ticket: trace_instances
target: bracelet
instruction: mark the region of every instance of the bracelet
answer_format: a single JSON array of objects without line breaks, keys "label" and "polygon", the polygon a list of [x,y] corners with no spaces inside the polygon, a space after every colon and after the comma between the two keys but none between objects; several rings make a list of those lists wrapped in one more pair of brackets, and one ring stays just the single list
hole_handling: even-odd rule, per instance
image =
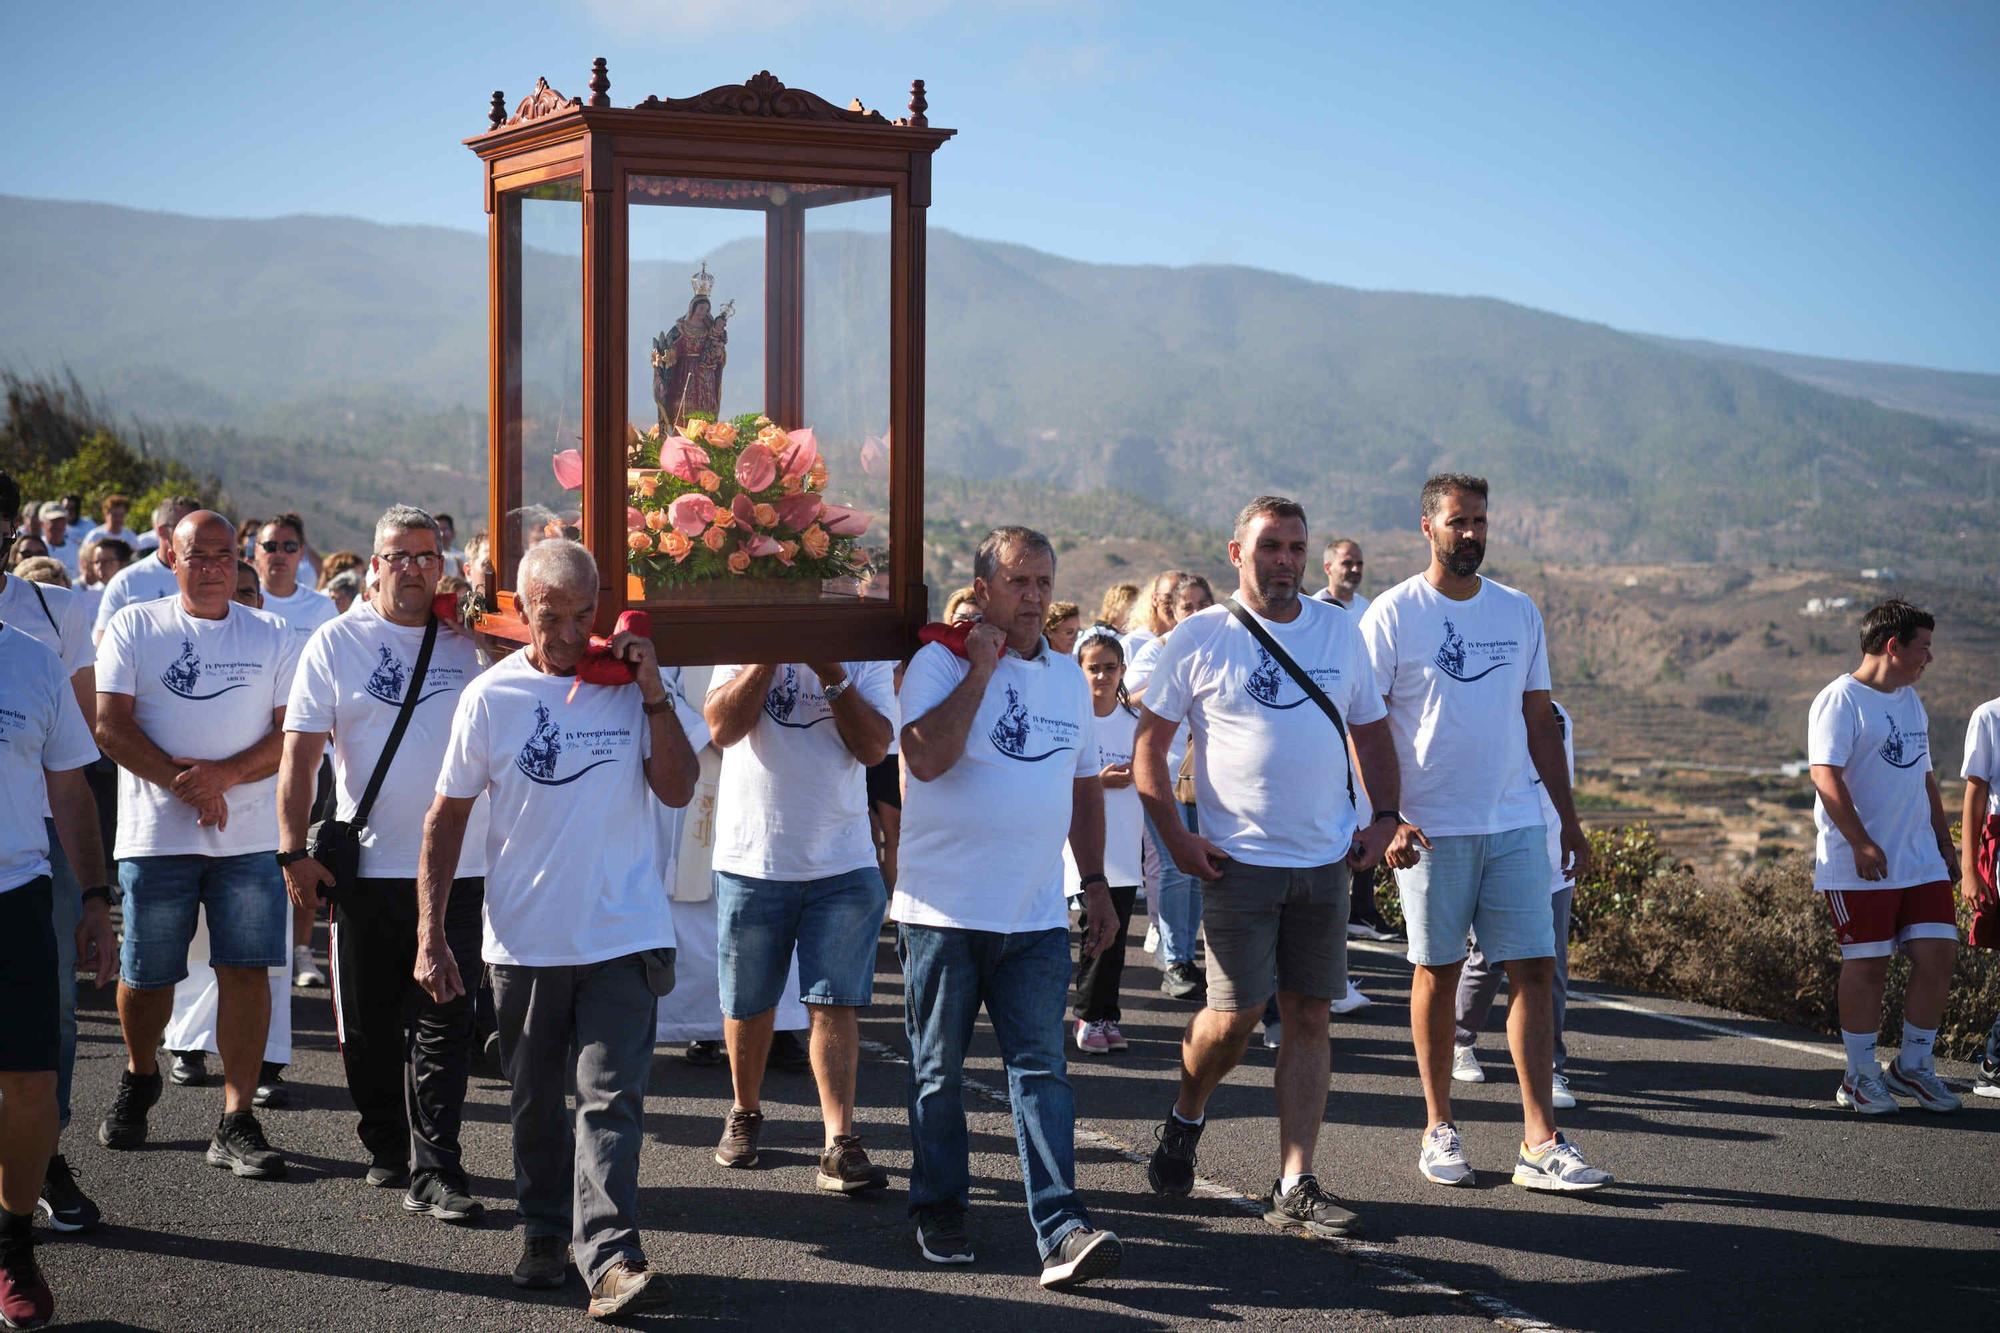
[{"label": "bracelet", "polygon": [[1079,889],[1084,889],[1095,883],[1105,885],[1108,889],[1109,885],[1108,879],[1101,873],[1096,873],[1081,877],[1079,884]]},{"label": "bracelet", "polygon": [[82,890],[81,897],[81,902],[86,905],[94,901],[100,901],[109,906],[112,901],[112,890],[107,885],[96,885]]}]

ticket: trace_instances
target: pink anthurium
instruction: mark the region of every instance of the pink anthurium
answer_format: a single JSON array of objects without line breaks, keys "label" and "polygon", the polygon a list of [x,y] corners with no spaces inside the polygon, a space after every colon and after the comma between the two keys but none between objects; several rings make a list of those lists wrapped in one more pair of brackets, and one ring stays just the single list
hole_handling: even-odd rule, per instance
[{"label": "pink anthurium", "polygon": [[709,466],[710,456],[706,450],[681,436],[676,435],[661,443],[661,466],[683,481],[695,482],[700,472]]},{"label": "pink anthurium", "polygon": [[583,462],[580,452],[575,449],[565,449],[554,454],[552,460],[555,479],[564,490],[576,490],[581,487],[583,478]]},{"label": "pink anthurium", "polygon": [[857,510],[844,506],[828,504],[823,509],[820,520],[828,533],[837,536],[857,537],[866,533],[871,521],[869,516]]},{"label": "pink anthurium", "polygon": [[818,517],[824,506],[822,499],[816,495],[804,492],[783,497],[775,502],[780,526],[795,531],[802,531]]},{"label": "pink anthurium", "polygon": [[789,442],[777,456],[779,475],[785,478],[800,478],[808,473],[819,456],[814,433],[811,428],[803,428],[789,432]]}]

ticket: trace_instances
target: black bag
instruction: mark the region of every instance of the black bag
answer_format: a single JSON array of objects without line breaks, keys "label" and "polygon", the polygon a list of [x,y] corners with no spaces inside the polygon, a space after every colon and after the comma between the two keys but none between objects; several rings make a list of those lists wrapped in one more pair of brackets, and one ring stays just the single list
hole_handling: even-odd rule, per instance
[{"label": "black bag", "polygon": [[363,794],[350,819],[327,818],[309,827],[307,842],[309,855],[333,876],[333,885],[321,887],[320,896],[334,900],[359,880],[360,837],[395,754],[408,727],[423,684],[440,625],[434,614],[428,623],[419,656],[391,732],[376,763]]},{"label": "black bag", "polygon": [[[1272,658],[1333,723],[1345,750],[1348,739],[1347,729],[1338,708],[1311,678],[1249,612],[1232,596],[1226,599],[1224,604],[1230,612],[1252,635]],[[1353,762],[1346,763],[1347,791],[1351,807],[1357,804],[1353,776]]]}]

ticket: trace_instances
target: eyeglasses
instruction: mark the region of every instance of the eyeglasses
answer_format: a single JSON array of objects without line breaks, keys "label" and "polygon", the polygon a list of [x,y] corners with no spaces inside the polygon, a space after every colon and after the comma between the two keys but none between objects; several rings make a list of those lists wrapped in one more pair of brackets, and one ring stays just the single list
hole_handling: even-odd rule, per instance
[{"label": "eyeglasses", "polygon": [[266,541],[259,543],[260,550],[268,554],[275,554],[281,551],[287,554],[297,554],[302,548],[302,544],[294,539],[283,541]]},{"label": "eyeglasses", "polygon": [[421,571],[427,571],[440,567],[443,562],[443,556],[435,552],[424,552],[412,553],[399,551],[376,552],[376,557],[392,570],[400,570],[413,564]]}]

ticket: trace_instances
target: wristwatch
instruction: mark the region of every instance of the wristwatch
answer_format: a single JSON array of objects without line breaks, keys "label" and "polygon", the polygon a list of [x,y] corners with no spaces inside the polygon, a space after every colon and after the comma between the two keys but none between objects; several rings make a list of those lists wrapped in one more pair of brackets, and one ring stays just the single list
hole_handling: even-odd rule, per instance
[{"label": "wristwatch", "polygon": [[844,677],[839,681],[825,685],[823,691],[824,697],[829,705],[834,702],[852,686],[852,677]]},{"label": "wristwatch", "polygon": [[673,700],[670,693],[654,704],[642,702],[642,711],[650,717],[671,711],[673,707]]},{"label": "wristwatch", "polygon": [[1405,822],[1402,817],[1400,811],[1395,809],[1390,809],[1377,812],[1371,823],[1380,821],[1385,818],[1391,819],[1399,825]]},{"label": "wristwatch", "polygon": [[278,866],[282,868],[309,857],[311,853],[309,849],[302,848],[290,851],[279,851],[275,853],[275,859]]},{"label": "wristwatch", "polygon": [[81,891],[81,902],[87,904],[93,901],[103,901],[108,907],[112,900],[112,892],[108,885],[95,885]]},{"label": "wristwatch", "polygon": [[1108,880],[1102,873],[1098,873],[1080,877],[1079,890],[1086,889],[1094,883],[1104,885],[1109,888]]}]

